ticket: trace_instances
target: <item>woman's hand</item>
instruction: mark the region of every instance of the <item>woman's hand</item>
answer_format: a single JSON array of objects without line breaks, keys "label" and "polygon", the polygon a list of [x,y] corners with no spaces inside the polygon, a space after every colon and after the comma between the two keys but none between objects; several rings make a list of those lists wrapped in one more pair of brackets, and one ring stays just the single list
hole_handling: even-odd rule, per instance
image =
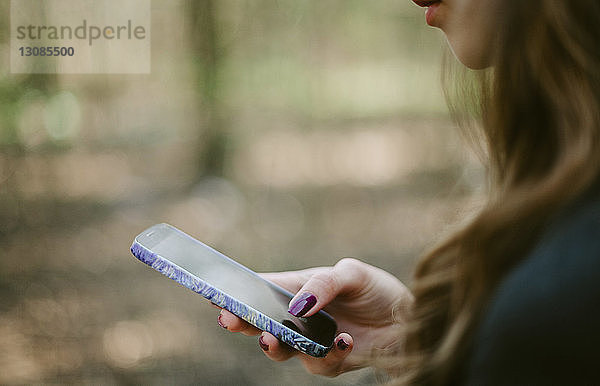
[{"label": "woman's hand", "polygon": [[290,312],[296,316],[311,316],[323,308],[337,321],[339,333],[334,340],[334,347],[325,358],[315,358],[299,352],[281,342],[271,334],[261,331],[222,308],[218,318],[219,325],[233,332],[239,332],[246,335],[260,335],[259,344],[266,356],[275,361],[283,361],[297,355],[310,373],[332,376],[368,365],[368,358],[373,348],[385,348],[399,338],[402,323],[412,302],[412,295],[406,287],[392,275],[382,270],[352,258],[346,258],[339,261],[335,266],[314,268],[298,271],[260,274],[265,278],[296,294],[290,302]]}]

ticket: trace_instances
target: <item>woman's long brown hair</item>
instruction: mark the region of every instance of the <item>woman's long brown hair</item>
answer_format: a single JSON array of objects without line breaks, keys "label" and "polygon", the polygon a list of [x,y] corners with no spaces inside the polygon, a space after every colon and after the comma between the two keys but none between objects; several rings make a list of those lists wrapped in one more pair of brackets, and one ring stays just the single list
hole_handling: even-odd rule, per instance
[{"label": "woman's long brown hair", "polygon": [[600,178],[600,3],[596,0],[503,0],[497,20],[493,68],[482,75],[482,87],[477,99],[481,104],[481,132],[474,136],[484,138],[490,193],[486,204],[471,222],[422,258],[416,270],[413,290],[415,301],[400,354],[400,364],[394,365],[400,384],[448,384],[460,376],[461,364],[469,354],[471,338],[490,295],[507,272],[526,257],[555,216],[589,191]]}]

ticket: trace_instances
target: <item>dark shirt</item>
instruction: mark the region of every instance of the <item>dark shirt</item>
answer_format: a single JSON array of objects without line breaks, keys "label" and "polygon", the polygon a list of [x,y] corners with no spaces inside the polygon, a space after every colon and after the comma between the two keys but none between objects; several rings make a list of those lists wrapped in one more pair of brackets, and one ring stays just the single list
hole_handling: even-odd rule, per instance
[{"label": "dark shirt", "polygon": [[555,385],[600,384],[600,199],[588,200],[562,216],[545,234],[527,259],[520,263],[503,280],[492,297],[474,337],[471,354],[466,364],[465,383],[469,385]]}]

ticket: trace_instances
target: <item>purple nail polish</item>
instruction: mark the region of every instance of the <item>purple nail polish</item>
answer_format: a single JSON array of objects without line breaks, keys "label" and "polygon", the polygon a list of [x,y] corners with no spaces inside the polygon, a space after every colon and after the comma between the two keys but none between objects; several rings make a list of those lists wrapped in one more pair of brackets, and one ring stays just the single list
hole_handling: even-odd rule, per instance
[{"label": "purple nail polish", "polygon": [[218,317],[218,322],[219,326],[220,326],[225,329],[227,329],[227,327],[224,323],[223,325],[222,319],[222,315],[220,313]]},{"label": "purple nail polish", "polygon": [[289,307],[288,312],[293,315],[297,317],[301,317],[305,315],[317,302],[316,296],[307,292],[304,293]]},{"label": "purple nail polish", "polygon": [[260,336],[259,339],[259,344],[262,350],[266,352],[269,351],[269,346],[264,342],[263,337],[264,336]]},{"label": "purple nail polish", "polygon": [[336,344],[339,349],[343,351],[344,350],[346,350],[349,346],[350,345],[346,342],[345,342],[343,338],[342,338],[338,340],[337,344]]}]

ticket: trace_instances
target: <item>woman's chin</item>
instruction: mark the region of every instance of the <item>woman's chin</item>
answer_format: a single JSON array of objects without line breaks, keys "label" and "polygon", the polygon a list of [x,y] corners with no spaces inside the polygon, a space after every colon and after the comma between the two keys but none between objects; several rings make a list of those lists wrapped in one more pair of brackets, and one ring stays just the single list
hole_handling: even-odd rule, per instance
[{"label": "woman's chin", "polygon": [[492,66],[492,62],[490,56],[488,52],[481,52],[484,50],[475,50],[470,47],[455,47],[449,40],[449,45],[452,52],[457,59],[465,66],[470,69],[475,70],[482,70],[488,68]]}]

